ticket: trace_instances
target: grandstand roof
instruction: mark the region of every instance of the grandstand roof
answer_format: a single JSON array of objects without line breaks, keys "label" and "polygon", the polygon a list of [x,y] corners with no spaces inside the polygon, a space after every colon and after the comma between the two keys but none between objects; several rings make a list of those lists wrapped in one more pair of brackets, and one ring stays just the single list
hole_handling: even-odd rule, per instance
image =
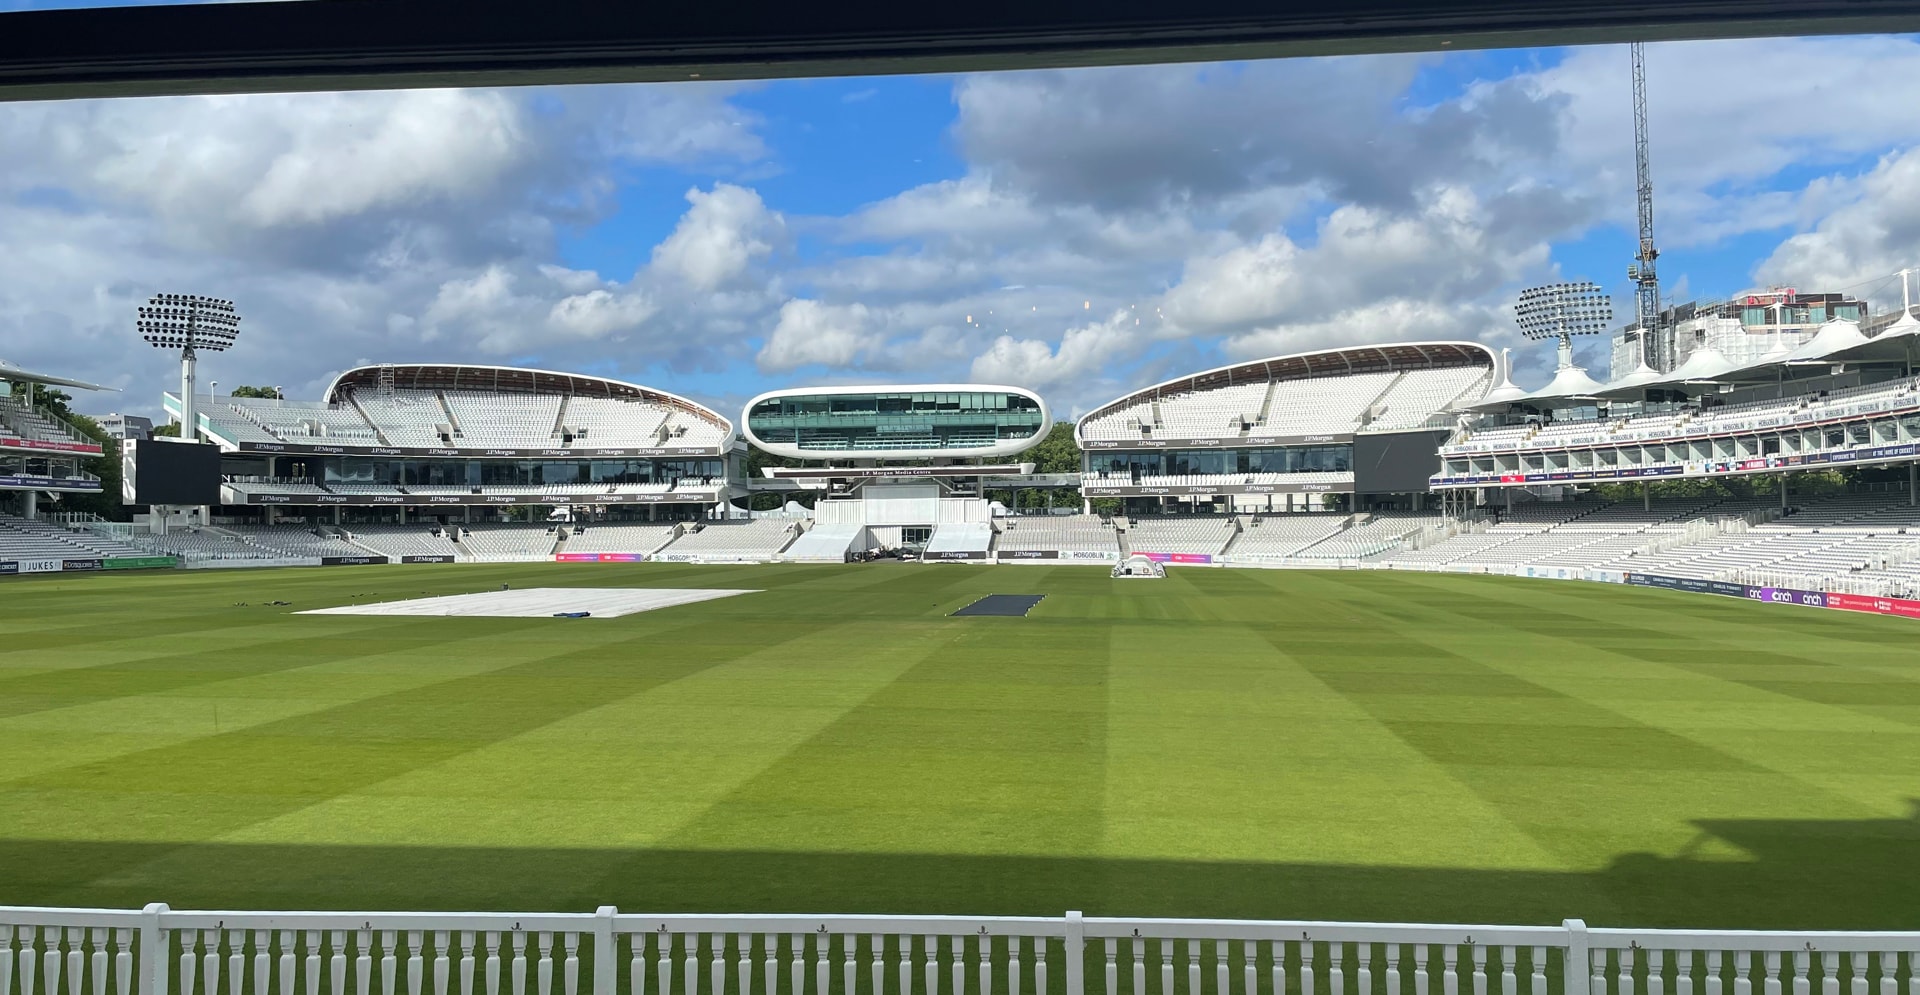
[{"label": "grandstand roof", "polygon": [[1800,363],[1821,362],[1842,353],[1870,344],[1870,340],[1863,334],[1858,323],[1849,321],[1836,320],[1825,323],[1814,337],[1786,356],[1784,361],[1789,364]]},{"label": "grandstand roof", "polygon": [[1168,380],[1117,398],[1083,416],[1083,423],[1144,400],[1241,384],[1304,379],[1388,371],[1498,365],[1493,351],[1480,343],[1461,341],[1434,341],[1361,346],[1294,354],[1224,366]]},{"label": "grandstand roof", "polygon": [[120,389],[95,384],[88,382],[25,370],[4,361],[0,361],[0,380],[16,382],[26,382],[96,391],[107,390],[117,391]]},{"label": "grandstand roof", "polygon": [[713,409],[667,391],[603,377],[526,368],[467,364],[383,364],[353,368],[338,375],[323,394],[325,403],[341,402],[350,390],[379,390],[384,374],[391,370],[392,384],[399,389],[450,390],[519,394],[549,394],[646,400],[674,408],[731,427],[731,421]]}]

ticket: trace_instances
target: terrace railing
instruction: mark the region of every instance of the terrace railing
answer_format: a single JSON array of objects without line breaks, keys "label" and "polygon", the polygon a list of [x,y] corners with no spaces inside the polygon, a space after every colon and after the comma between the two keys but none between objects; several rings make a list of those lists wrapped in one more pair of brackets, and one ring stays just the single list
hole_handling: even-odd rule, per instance
[{"label": "terrace railing", "polygon": [[499,995],[1072,995],[1757,995],[1843,995],[1915,995],[1920,933],[1591,929],[1577,919],[1555,927],[1098,918],[1071,912],[1061,917],[633,915],[606,906],[594,914],[250,912],[178,911],[154,904],[141,911],[0,907],[0,995]]}]

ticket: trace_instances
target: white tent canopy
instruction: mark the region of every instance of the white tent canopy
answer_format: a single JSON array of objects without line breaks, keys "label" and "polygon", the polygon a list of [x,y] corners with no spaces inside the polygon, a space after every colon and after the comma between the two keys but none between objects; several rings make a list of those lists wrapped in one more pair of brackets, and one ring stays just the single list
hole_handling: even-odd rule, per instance
[{"label": "white tent canopy", "polygon": [[1784,361],[1789,364],[1802,363],[1814,363],[1828,361],[1837,354],[1870,344],[1872,340],[1865,336],[1856,322],[1841,320],[1828,321],[1813,338],[1788,354]]}]

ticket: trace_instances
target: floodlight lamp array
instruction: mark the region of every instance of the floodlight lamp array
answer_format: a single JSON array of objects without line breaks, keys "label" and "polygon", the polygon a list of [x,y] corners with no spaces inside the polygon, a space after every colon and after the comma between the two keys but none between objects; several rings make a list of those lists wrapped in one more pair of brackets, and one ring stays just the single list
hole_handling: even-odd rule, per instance
[{"label": "floodlight lamp array", "polygon": [[199,295],[157,294],[138,310],[137,326],[143,338],[157,348],[222,351],[230,347],[237,338],[240,318],[232,301]]},{"label": "floodlight lamp array", "polygon": [[1525,337],[1534,340],[1550,339],[1564,336],[1597,334],[1606,330],[1614,320],[1611,298],[1596,284],[1589,281],[1543,285],[1522,291],[1516,303],[1515,319]]}]

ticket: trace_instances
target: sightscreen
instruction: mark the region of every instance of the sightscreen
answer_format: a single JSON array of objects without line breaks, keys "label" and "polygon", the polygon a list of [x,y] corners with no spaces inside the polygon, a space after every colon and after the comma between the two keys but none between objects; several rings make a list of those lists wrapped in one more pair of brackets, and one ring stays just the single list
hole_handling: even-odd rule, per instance
[{"label": "sightscreen", "polygon": [[155,440],[123,442],[123,501],[129,504],[152,505],[216,505],[220,503],[219,449],[216,445]]},{"label": "sightscreen", "polygon": [[1372,435],[1355,435],[1352,462],[1355,474],[1355,491],[1364,494],[1420,493],[1429,490],[1429,478],[1440,471],[1439,449],[1449,433],[1444,430]]}]

